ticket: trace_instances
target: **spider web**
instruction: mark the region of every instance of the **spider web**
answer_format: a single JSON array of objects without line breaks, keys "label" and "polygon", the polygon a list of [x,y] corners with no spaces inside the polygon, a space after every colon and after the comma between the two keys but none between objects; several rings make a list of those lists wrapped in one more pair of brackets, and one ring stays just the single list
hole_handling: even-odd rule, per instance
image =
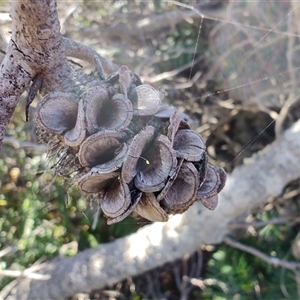
[{"label": "spider web", "polygon": [[[280,115],[281,108],[285,106],[287,110],[298,101],[300,91],[296,84],[299,77],[299,63],[296,59],[299,49],[299,36],[296,21],[300,11],[300,2],[283,1],[229,1],[224,10],[227,16],[215,17],[203,14],[191,4],[197,5],[196,1],[189,1],[189,5],[175,1],[166,1],[176,5],[182,9],[192,10],[201,17],[193,60],[195,60],[199,40],[204,22],[213,20],[216,24],[210,33],[211,47],[215,60],[212,64],[213,73],[223,83],[221,89],[199,97],[195,96],[188,101],[194,101],[200,98],[225,94],[232,98],[240,99],[245,109],[266,111],[273,119],[255,135],[251,137],[229,161],[232,163],[252,145],[260,139],[269,127],[273,126],[275,122],[281,123],[275,129],[277,135],[281,134],[284,116]],[[190,69],[189,82],[192,78],[192,72],[194,65]]]},{"label": "spider web", "polygon": [[[300,116],[298,111],[291,112],[291,108],[297,107],[298,100],[300,96],[300,89],[297,84],[300,76],[299,44],[300,30],[296,23],[300,16],[300,3],[291,1],[229,1],[225,5],[214,6],[208,9],[203,4],[203,9],[198,8],[201,1],[171,1],[165,0],[166,5],[174,5],[174,9],[185,15],[186,23],[193,23],[189,17],[199,15],[197,36],[194,40],[192,57],[189,62],[188,79],[174,86],[184,91],[184,105],[179,101],[170,102],[180,108],[187,114],[197,131],[204,135],[207,140],[208,151],[214,164],[219,164],[231,170],[237,165],[242,163],[243,159],[262,149],[277,137]],[[205,136],[208,126],[214,129],[208,131],[211,135],[215,135],[214,130],[219,131],[221,126],[232,126],[232,122],[239,122],[233,117],[241,112],[245,113],[246,122],[250,122],[249,127],[246,131],[242,140],[236,141],[234,136],[225,136],[223,142],[217,139],[217,145],[215,149],[210,145],[216,142],[216,138]],[[210,69],[203,75],[195,79],[198,67],[199,47],[207,30],[207,23],[212,24],[208,34],[209,43],[207,52]],[[203,115],[207,110],[210,115],[197,120],[197,114],[193,115],[193,108],[196,102],[203,104]],[[205,81],[216,81],[211,91],[209,87],[195,92],[191,87]],[[224,109],[217,108],[218,112],[215,114],[204,108],[212,102],[216,103]],[[233,144],[233,152],[227,151],[225,155],[218,155],[226,145]],[[164,78],[173,71],[154,76],[156,78]],[[238,113],[235,107],[238,102]],[[168,81],[173,81],[171,76]],[[185,83],[188,88],[184,89]],[[185,106],[190,107],[187,111]]]}]

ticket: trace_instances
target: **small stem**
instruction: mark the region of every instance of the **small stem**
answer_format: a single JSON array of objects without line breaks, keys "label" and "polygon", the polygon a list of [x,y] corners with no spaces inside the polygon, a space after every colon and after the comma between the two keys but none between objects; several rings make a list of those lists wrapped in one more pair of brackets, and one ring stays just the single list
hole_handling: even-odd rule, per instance
[{"label": "small stem", "polygon": [[279,259],[275,257],[271,257],[256,249],[238,242],[233,239],[229,237],[225,237],[223,240],[226,244],[231,246],[235,248],[251,254],[270,264],[274,266],[278,266],[291,270],[295,272],[295,271],[299,270],[300,266],[300,263],[296,262],[290,262],[282,260]]},{"label": "small stem", "polygon": [[150,165],[150,161],[147,159],[141,156],[139,157],[144,160],[147,165]]},{"label": "small stem", "polygon": [[63,37],[62,36],[62,40],[63,46],[65,50],[66,56],[68,56],[80,59],[88,62],[94,65],[95,65],[95,57],[98,57],[104,70],[109,74],[114,72],[118,70],[118,66],[108,60],[100,55],[94,50],[89,47],[82,44],[73,40]]}]

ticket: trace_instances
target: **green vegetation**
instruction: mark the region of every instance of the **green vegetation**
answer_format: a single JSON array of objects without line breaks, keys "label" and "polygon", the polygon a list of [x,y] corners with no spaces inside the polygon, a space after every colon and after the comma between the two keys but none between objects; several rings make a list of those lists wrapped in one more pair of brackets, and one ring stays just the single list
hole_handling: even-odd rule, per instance
[{"label": "green vegetation", "polygon": [[[120,223],[108,227],[104,218],[100,215],[96,228],[92,230],[93,217],[97,211],[95,207],[89,204],[81,198],[76,188],[66,189],[66,182],[59,178],[54,179],[50,168],[44,155],[35,155],[34,150],[16,149],[9,145],[5,144],[0,155],[0,250],[10,249],[9,253],[1,258],[0,270],[17,270],[22,271],[37,262],[46,261],[60,254],[71,256],[82,250],[95,247],[102,243],[106,243],[115,238],[124,236],[137,230],[137,222],[132,218],[127,219]],[[30,140],[30,136],[25,134],[27,125],[23,121],[18,124],[17,120],[22,120],[23,111],[19,108],[8,131],[21,140]],[[0,291],[12,278],[0,276]],[[72,241],[78,243],[78,247],[72,247]]]}]

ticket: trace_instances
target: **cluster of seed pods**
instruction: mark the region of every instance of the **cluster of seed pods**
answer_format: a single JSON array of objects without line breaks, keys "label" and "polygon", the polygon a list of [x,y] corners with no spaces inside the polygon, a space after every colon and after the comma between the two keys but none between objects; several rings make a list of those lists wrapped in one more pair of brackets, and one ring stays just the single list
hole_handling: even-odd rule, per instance
[{"label": "cluster of seed pods", "polygon": [[79,190],[85,196],[90,195],[98,200],[101,208],[110,224],[121,221],[133,212],[152,221],[167,221],[170,214],[183,213],[197,200],[209,209],[215,209],[218,202],[218,194],[225,185],[226,173],[221,167],[214,166],[208,163],[203,138],[184,121],[175,107],[162,105],[163,92],[141,82],[140,78],[123,65],[118,71],[99,83],[78,94],[55,92],[47,94],[38,104],[35,117],[39,138],[49,145],[49,156],[55,156],[57,161],[54,167],[60,176],[69,176],[75,180]]}]

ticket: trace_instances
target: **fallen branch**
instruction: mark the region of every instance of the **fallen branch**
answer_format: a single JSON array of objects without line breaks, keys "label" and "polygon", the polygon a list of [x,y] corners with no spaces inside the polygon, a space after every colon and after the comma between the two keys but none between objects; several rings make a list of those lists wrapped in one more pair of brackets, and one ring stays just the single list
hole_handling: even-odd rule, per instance
[{"label": "fallen branch", "polygon": [[221,243],[230,230],[227,225],[239,216],[248,212],[255,207],[263,205],[270,196],[274,197],[281,193],[286,184],[300,176],[299,166],[300,162],[300,120],[295,125],[284,133],[279,139],[262,151],[258,153],[252,158],[246,160],[244,165],[237,167],[229,177],[226,186],[220,195],[220,204],[215,211],[204,210],[200,203],[193,205],[184,215],[176,215],[166,223],[155,223],[141,229],[136,233],[129,236],[101,246],[96,249],[86,250],[71,258],[59,258],[44,264],[40,271],[40,275],[51,275],[49,280],[35,280],[19,277],[12,286],[4,289],[0,294],[0,299],[6,299],[10,296],[14,299],[59,299],[70,296],[79,292],[86,292],[96,288],[102,288],[106,285],[115,283],[127,277],[137,275],[170,261],[177,259],[188,253],[192,253],[202,245]]}]

